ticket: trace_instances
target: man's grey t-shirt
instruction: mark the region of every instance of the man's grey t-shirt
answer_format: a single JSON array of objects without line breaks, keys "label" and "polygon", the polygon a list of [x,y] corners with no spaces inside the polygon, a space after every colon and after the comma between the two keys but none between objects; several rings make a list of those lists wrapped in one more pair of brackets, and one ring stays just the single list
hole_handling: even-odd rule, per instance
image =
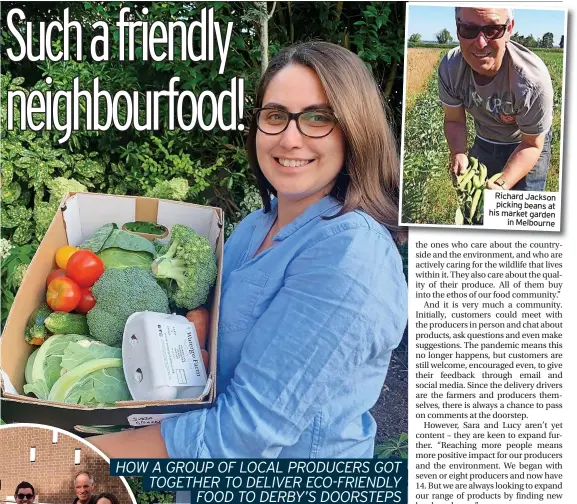
[{"label": "man's grey t-shirt", "polygon": [[490,84],[480,86],[474,80],[473,71],[463,57],[459,46],[450,50],[439,65],[439,99],[447,106],[464,106],[474,118],[477,135],[483,139],[498,143],[512,143],[521,141],[522,133],[532,135],[545,133],[551,128],[553,117],[553,89],[550,75],[544,62],[532,52],[514,41],[509,41],[506,45],[506,50],[501,67]]}]

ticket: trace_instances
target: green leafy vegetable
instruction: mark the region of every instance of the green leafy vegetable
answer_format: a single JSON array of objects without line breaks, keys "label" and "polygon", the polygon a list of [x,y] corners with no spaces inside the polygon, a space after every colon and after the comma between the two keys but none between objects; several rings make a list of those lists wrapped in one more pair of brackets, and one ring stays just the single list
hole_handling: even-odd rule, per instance
[{"label": "green leafy vegetable", "polygon": [[146,270],[150,270],[152,261],[152,255],[148,252],[143,252],[129,251],[119,248],[108,248],[97,254],[103,262],[105,269],[115,268],[120,269],[132,267],[138,267]]},{"label": "green leafy vegetable", "polygon": [[135,233],[140,233],[156,235],[163,235],[166,231],[165,227],[152,222],[138,221],[133,222],[129,222],[124,225],[127,231]]},{"label": "green leafy vegetable", "polygon": [[98,341],[87,339],[83,339],[69,344],[64,352],[61,363],[61,368],[66,371],[70,371],[74,368],[91,360],[107,358],[121,358],[122,352],[120,348],[106,345]]},{"label": "green leafy vegetable", "polygon": [[56,381],[60,378],[61,372],[61,363],[64,352],[69,343],[87,338],[83,335],[68,334],[70,335],[54,335],[46,340],[40,347],[33,361],[30,374],[31,381],[24,386],[24,393],[34,393],[39,399],[46,399],[51,388]]},{"label": "green leafy vegetable", "polygon": [[32,368],[37,354],[40,348],[39,348],[32,352],[32,353],[28,359],[25,366],[25,379],[26,383],[31,383],[32,381]]},{"label": "green leafy vegetable", "polygon": [[81,248],[91,250],[95,253],[97,253],[104,249],[104,245],[112,233],[117,228],[116,224],[110,223],[104,225],[100,228],[88,239],[81,245]]},{"label": "green leafy vegetable", "polygon": [[145,238],[138,235],[121,230],[114,224],[106,224],[98,230],[87,240],[81,246],[80,248],[89,249],[98,254],[103,251],[110,248],[118,248],[129,251],[140,252],[147,252],[154,256],[155,254],[155,249],[151,242]]},{"label": "green leafy vegetable", "polygon": [[27,383],[24,387],[25,393],[34,393],[39,399],[92,406],[112,405],[119,400],[131,400],[122,369],[121,349],[108,346],[85,336],[73,335],[54,335],[30,356],[26,364],[25,375]]},{"label": "green leafy vegetable", "polygon": [[105,358],[103,359],[93,359],[75,367],[61,376],[51,389],[48,397],[49,401],[61,402],[86,405],[95,407],[100,406],[113,406],[116,401],[130,400],[131,398],[124,377],[121,358]]}]

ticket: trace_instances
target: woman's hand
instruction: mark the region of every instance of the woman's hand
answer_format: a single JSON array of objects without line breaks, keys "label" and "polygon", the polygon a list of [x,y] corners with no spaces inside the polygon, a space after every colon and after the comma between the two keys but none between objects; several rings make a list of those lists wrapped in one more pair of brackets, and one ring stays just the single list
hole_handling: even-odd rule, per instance
[{"label": "woman's hand", "polygon": [[123,431],[123,432],[91,437],[85,439],[92,444],[110,458],[169,458],[164,441],[161,434],[160,424],[149,426],[138,429]]}]

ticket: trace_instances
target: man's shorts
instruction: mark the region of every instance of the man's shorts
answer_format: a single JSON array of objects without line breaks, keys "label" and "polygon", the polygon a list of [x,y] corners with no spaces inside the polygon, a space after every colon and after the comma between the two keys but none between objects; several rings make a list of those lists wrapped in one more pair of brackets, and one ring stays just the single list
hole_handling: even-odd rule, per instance
[{"label": "man's shorts", "polygon": [[[487,166],[489,177],[503,170],[510,156],[520,143],[508,144],[500,144],[492,143],[476,137],[475,141],[469,152],[469,156],[476,157]],[[511,189],[529,191],[544,191],[547,178],[551,154],[551,142],[552,132],[550,129],[546,136],[542,152],[536,163],[529,173],[523,178]]]}]

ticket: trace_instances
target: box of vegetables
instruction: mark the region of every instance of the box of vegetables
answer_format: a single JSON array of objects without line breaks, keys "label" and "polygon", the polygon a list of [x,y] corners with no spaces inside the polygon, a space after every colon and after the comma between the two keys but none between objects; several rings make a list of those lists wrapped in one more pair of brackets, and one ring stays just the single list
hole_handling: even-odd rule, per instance
[{"label": "box of vegetables", "polygon": [[27,271],[10,311],[0,343],[0,367],[11,383],[2,383],[2,419],[7,422],[34,422],[82,432],[96,431],[93,426],[139,426],[157,422],[166,417],[211,405],[216,396],[216,357],[222,256],[223,252],[223,212],[216,208],[160,199],[90,193],[71,193],[65,197]]}]

